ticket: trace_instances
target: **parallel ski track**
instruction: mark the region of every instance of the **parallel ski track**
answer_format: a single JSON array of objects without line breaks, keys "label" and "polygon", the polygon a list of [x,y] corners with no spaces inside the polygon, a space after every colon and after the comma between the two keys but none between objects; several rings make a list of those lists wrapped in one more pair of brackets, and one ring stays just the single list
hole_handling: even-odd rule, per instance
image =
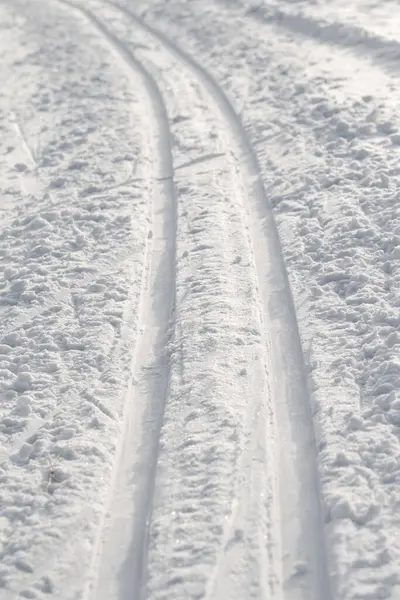
[{"label": "parallel ski track", "polygon": [[[135,76],[139,75],[148,98],[148,104],[156,128],[155,137],[156,166],[153,173],[154,185],[144,269],[142,279],[138,323],[139,339],[132,357],[131,378],[124,409],[123,430],[115,458],[109,498],[104,508],[104,514],[98,530],[87,584],[83,593],[83,599],[108,600],[114,593],[122,600],[139,599],[141,595],[143,572],[145,568],[148,524],[150,516],[161,424],[163,417],[169,377],[168,363],[164,350],[170,331],[174,302],[176,215],[176,195],[173,177],[173,164],[168,117],[162,96],[154,79],[128,47],[124,44],[89,10],[68,0],[57,0],[62,4],[75,10],[96,28]],[[123,566],[124,576],[119,578],[120,561],[113,551],[116,546],[129,555],[129,563]]]},{"label": "parallel ski track", "polygon": [[[186,115],[185,126],[175,126],[172,130],[175,136],[174,155],[185,174],[175,167],[176,183],[179,191],[178,256],[182,255],[179,249],[196,247],[196,242],[188,240],[197,234],[187,233],[186,223],[200,223],[203,211],[212,212],[214,217],[207,222],[205,242],[215,247],[212,256],[206,252],[192,264],[192,275],[196,279],[197,269],[206,268],[209,276],[204,281],[211,299],[213,295],[213,286],[206,285],[212,271],[214,283],[225,272],[230,275],[218,285],[221,298],[226,298],[235,305],[237,321],[232,322],[233,330],[249,320],[262,337],[263,309],[257,290],[257,277],[248,223],[247,196],[230,135],[204,88],[190,70],[177,66],[174,56],[154,46],[151,41],[145,53],[146,65],[158,82],[170,115]],[[225,482],[230,489],[224,505],[218,505],[218,493],[214,494],[215,506],[213,515],[217,522],[223,512],[222,536],[207,544],[208,551],[214,556],[209,571],[200,557],[193,571],[194,577],[204,566],[207,570],[204,599],[241,600],[248,596],[254,598],[281,598],[282,578],[280,519],[278,503],[275,448],[276,428],[273,423],[271,383],[267,375],[271,355],[270,340],[266,338],[250,361],[244,348],[242,358],[249,367],[240,403],[233,388],[226,403],[234,413],[241,412],[240,429],[243,437],[238,433],[230,477]],[[201,398],[190,400],[176,381],[177,369],[182,379],[186,361],[184,347],[196,350],[191,341],[184,341],[190,334],[186,319],[198,317],[196,295],[191,292],[191,284],[186,280],[187,268],[178,258],[176,319],[178,323],[173,346],[179,349],[179,359],[171,364],[171,384],[166,411],[166,427],[159,467],[160,479],[156,478],[153,518],[149,528],[149,544],[147,591],[150,597],[156,597],[160,589],[155,581],[161,563],[165,560],[164,573],[173,580],[177,546],[173,543],[153,542],[157,525],[165,516],[165,502],[173,497],[174,482],[180,482],[183,497],[189,492],[187,470],[179,467],[174,456],[174,437],[168,435],[168,424],[173,413],[176,418],[175,433],[181,430],[184,438],[191,429],[189,422],[187,430],[174,409],[177,390],[183,394],[179,403],[182,413],[189,404],[195,407]],[[203,153],[207,148],[217,150],[181,163],[186,150],[194,145],[194,139]],[[217,326],[214,332],[215,352],[226,344],[225,328]],[[192,503],[204,517],[208,511],[199,492]],[[210,323],[219,311],[211,306],[203,324]],[[183,515],[183,508],[176,497],[169,508]],[[221,448],[228,442],[221,422],[220,437],[217,445]],[[230,271],[238,256],[248,268]],[[199,191],[196,200],[184,191],[187,185]],[[202,335],[197,328],[192,334],[202,348]],[[163,478],[166,459],[171,467],[168,479]],[[191,521],[183,517],[181,538]],[[207,363],[207,354],[197,361],[204,368]],[[174,525],[165,521],[165,531],[174,531]],[[212,487],[214,479],[212,470],[207,478]],[[201,545],[202,532],[198,531],[197,544]],[[196,388],[197,375],[193,373],[192,385]],[[221,381],[226,381],[223,368],[219,375]],[[144,34],[135,28],[135,35]],[[197,454],[202,453],[200,442]],[[235,368],[229,372],[234,378]],[[183,592],[176,590],[177,598]],[[236,354],[233,348],[232,363]]]},{"label": "parallel ski track", "polygon": [[[319,484],[315,459],[316,452],[304,364],[294,307],[273,213],[262,183],[257,159],[242,123],[224,92],[202,66],[166,36],[145,23],[127,8],[112,2],[107,2],[148,33],[180,62],[205,89],[213,106],[219,113],[234,144],[243,179],[247,183],[249,208],[251,213],[251,231],[267,338],[271,339],[273,352],[273,377],[275,384],[275,409],[280,442],[279,461],[282,552],[284,581],[283,597],[288,600],[328,600],[331,596],[325,551],[319,492]],[[95,548],[90,579],[84,598],[107,599],[108,578],[116,577],[116,558],[112,552],[126,536],[127,523],[132,524],[130,537],[134,544],[128,553],[130,563],[126,565],[125,588],[118,590],[120,600],[140,599],[147,554],[147,537],[158,452],[158,443],[164,408],[159,396],[165,401],[169,367],[164,361],[162,347],[166,336],[174,298],[174,241],[172,220],[176,228],[176,200],[173,179],[173,164],[167,111],[156,81],[124,43],[116,36],[90,11],[67,0],[59,0],[81,13],[105,38],[128,66],[141,76],[151,103],[154,119],[159,129],[159,171],[160,193],[156,194],[153,216],[153,241],[148,243],[145,274],[143,280],[140,315],[141,326],[146,329],[133,358],[132,374],[141,377],[136,393],[130,388],[125,419],[125,432],[116,458],[110,503],[111,518],[104,518]],[[161,265],[161,259],[168,264],[161,288],[157,288],[156,272]],[[298,573],[293,572],[293,559],[300,554],[306,557],[305,564],[298,565]],[[109,561],[112,565],[103,573],[98,573],[100,564],[104,567]],[[150,296],[156,301],[156,306],[146,310]],[[132,455],[136,449],[140,464],[135,466]],[[297,578],[307,572],[306,582]],[[159,253],[154,250],[158,239],[160,244]],[[145,368],[150,365],[150,372],[146,377]],[[142,427],[135,424],[139,415]],[[135,436],[141,435],[140,444],[135,440]],[[135,482],[131,484],[132,468]],[[138,407],[131,404],[132,397]]]},{"label": "parallel ski track", "polygon": [[[331,593],[324,538],[318,473],[316,463],[316,450],[306,373],[294,305],[277,229],[271,206],[263,186],[258,161],[244,127],[225,93],[208,72],[187,53],[163,33],[146,23],[125,6],[106,0],[108,4],[120,11],[139,27],[148,33],[180,62],[205,89],[213,106],[218,110],[238,154],[243,179],[247,184],[251,218],[251,231],[261,297],[265,314],[266,337],[271,340],[273,353],[273,378],[275,382],[275,409],[280,441],[280,461],[279,465],[282,549],[284,584],[283,596],[287,599],[329,600]],[[293,570],[293,558],[301,546],[308,548],[301,553],[307,556],[306,564],[299,564],[297,574]],[[307,584],[303,586],[296,577],[307,571]]]}]

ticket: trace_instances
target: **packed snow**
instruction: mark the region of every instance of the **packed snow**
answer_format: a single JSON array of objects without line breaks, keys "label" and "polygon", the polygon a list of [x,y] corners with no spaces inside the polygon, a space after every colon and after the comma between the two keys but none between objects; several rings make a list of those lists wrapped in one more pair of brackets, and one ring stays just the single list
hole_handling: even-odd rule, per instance
[{"label": "packed snow", "polygon": [[0,259],[2,276],[0,287],[0,599],[121,600],[394,600],[400,597],[400,5],[396,1],[338,0],[119,0],[4,0],[0,5]]}]

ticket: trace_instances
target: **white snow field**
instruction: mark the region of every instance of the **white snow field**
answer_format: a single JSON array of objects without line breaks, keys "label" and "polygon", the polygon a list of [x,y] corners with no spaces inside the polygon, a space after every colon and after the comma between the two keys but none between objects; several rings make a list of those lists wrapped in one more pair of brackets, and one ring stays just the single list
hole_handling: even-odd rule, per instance
[{"label": "white snow field", "polygon": [[398,600],[400,596],[400,3],[392,0],[5,0],[0,3],[0,476],[0,600]]}]

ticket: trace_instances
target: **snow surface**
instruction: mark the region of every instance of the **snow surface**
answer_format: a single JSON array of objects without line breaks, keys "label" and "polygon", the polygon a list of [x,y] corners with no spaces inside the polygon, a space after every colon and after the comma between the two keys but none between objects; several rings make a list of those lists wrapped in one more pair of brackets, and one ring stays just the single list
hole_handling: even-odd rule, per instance
[{"label": "snow surface", "polygon": [[295,0],[125,0],[121,5],[105,0],[8,0],[0,3],[0,261],[3,277],[0,282],[0,599],[121,600],[248,600],[373,600],[400,597],[400,59],[400,5],[396,2]]}]

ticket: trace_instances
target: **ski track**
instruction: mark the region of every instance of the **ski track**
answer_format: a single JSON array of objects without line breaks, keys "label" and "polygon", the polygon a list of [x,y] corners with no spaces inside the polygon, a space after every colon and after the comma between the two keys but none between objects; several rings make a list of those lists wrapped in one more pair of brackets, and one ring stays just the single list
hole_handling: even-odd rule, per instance
[{"label": "ski track", "polygon": [[[94,597],[99,600],[117,596],[122,600],[134,597],[139,599],[146,552],[147,530],[158,450],[158,443],[164,408],[164,400],[168,383],[168,369],[164,349],[167,339],[170,318],[174,300],[174,277],[176,205],[169,124],[162,97],[153,78],[132,53],[92,12],[67,0],[58,0],[63,4],[81,13],[107,40],[111,46],[134,73],[139,75],[146,90],[157,131],[152,132],[157,141],[153,152],[157,157],[153,177],[154,183],[153,198],[138,318],[140,337],[132,359],[132,371],[125,405],[124,430],[116,457],[110,498],[105,508],[106,512],[100,526],[88,580],[83,598]],[[118,571],[121,566],[119,554],[114,551],[118,548],[118,553],[129,555],[129,562],[121,568],[125,573],[122,587],[118,582]]]},{"label": "ski track", "polygon": [[[286,181],[290,192],[273,196],[275,212],[285,242],[284,249],[299,310],[304,345],[309,346],[310,358],[309,366],[316,393],[312,396],[317,423],[321,423],[319,461],[324,492],[326,525],[336,598],[364,598],[395,597],[398,584],[398,501],[396,487],[387,483],[392,464],[398,469],[398,428],[393,432],[392,423],[398,423],[395,413],[398,379],[391,381],[392,388],[381,387],[382,373],[388,382],[399,352],[384,345],[382,352],[357,364],[348,378],[347,369],[359,352],[346,350],[354,340],[356,349],[365,333],[365,341],[398,333],[397,300],[398,277],[385,276],[381,285],[381,273],[385,273],[384,261],[389,255],[397,274],[398,262],[391,249],[398,225],[397,208],[398,155],[396,148],[398,125],[396,82],[365,59],[331,46],[329,51],[317,40],[307,41],[271,27],[271,36],[265,36],[267,29],[252,19],[243,19],[243,13],[213,11],[199,3],[185,12],[182,2],[163,11],[162,3],[149,10],[146,3],[141,4],[147,19],[182,40],[195,52],[207,58],[207,66],[214,69],[243,112],[247,130],[257,148],[264,179],[279,187]],[[302,228],[311,224],[315,216],[322,227],[314,230],[316,243],[323,242],[324,250],[318,253],[318,267],[326,268],[327,282],[335,292],[365,270],[367,283],[360,299],[346,298],[345,302],[357,308],[346,311],[340,334],[336,338],[333,307],[341,292],[332,304],[325,287],[318,301],[307,306],[307,294],[315,282],[312,263],[315,247],[307,249],[308,234],[303,238]],[[366,174],[369,168],[376,178],[347,186],[347,170],[357,165],[352,159],[360,147],[367,147],[372,146],[371,156],[359,166]],[[359,229],[354,237],[345,233],[352,219],[345,214],[349,206],[374,233],[371,243]],[[338,111],[340,119],[326,119],[320,128],[312,113],[317,102],[327,110],[326,117]],[[336,128],[338,120],[354,130],[354,141],[344,142]],[[325,193],[315,182],[334,181],[340,171],[346,180],[336,180],[334,190]],[[383,191],[379,179],[381,171],[390,172],[390,185],[394,191]],[[356,237],[365,249],[365,264],[358,260]],[[326,159],[323,175],[313,156],[314,151]],[[369,126],[369,114],[372,119],[372,132],[364,138],[362,130],[365,123]],[[341,268],[346,247],[351,257],[348,267]],[[265,130],[274,132],[264,147],[261,135]],[[327,340],[321,346],[315,338],[324,330]],[[336,460],[336,456],[353,456],[342,469],[341,458]],[[226,49],[224,63],[218,61],[221,46]],[[310,206],[310,219],[300,214],[305,206]],[[343,81],[336,91],[334,81],[344,73]],[[300,101],[296,98],[299,88],[307,93]],[[333,264],[336,268],[334,274],[329,274]],[[364,329],[364,316],[369,325]],[[385,446],[385,459],[380,453]]]},{"label": "ski track", "polygon": [[[201,66],[168,38],[139,19],[127,8],[111,3],[107,3],[132,21],[136,29],[152,39],[150,55],[159,50],[172,56],[179,71],[205,91],[210,106],[202,113],[210,111],[221,127],[227,144],[224,152],[208,152],[181,165],[181,169],[224,157],[234,183],[242,183],[241,211],[249,213],[251,254],[258,290],[256,298],[263,338],[264,356],[271,381],[266,382],[273,398],[270,408],[277,423],[277,451],[265,437],[275,435],[267,426],[268,402],[261,406],[260,427],[250,448],[240,459],[243,468],[252,457],[268,466],[267,481],[270,496],[261,509],[255,499],[262,491],[258,480],[262,470],[251,472],[244,491],[236,489],[224,538],[211,578],[207,583],[207,598],[223,598],[227,589],[233,599],[236,587],[244,594],[248,583],[255,597],[269,597],[262,580],[264,568],[268,570],[269,593],[292,600],[329,598],[330,594],[325,555],[313,433],[306,378],[293,303],[272,212],[261,181],[257,160],[240,120],[221,88]],[[147,537],[149,525],[150,555],[158,555],[154,545],[154,527],[150,519],[152,502],[159,442],[168,369],[163,351],[173,294],[173,265],[174,249],[171,218],[161,213],[175,203],[171,143],[166,106],[150,68],[134,56],[127,45],[88,9],[63,0],[68,5],[80,11],[110,43],[131,69],[140,74],[152,104],[154,119],[159,129],[159,190],[155,194],[153,214],[155,218],[147,263],[140,317],[143,334],[133,360],[133,376],[139,380],[136,388],[129,390],[125,432],[116,467],[109,513],[101,527],[90,578],[85,597],[109,598],[139,597],[144,584],[148,583],[147,596],[158,597],[153,572],[146,573]],[[269,550],[269,565],[261,560],[262,540],[252,548],[251,536],[257,536],[255,517],[245,513],[254,509],[265,519]],[[239,515],[241,520],[248,520],[242,532],[234,527]],[[258,572],[251,576],[245,569],[254,568],[258,561]],[[122,566],[115,550],[126,556]],[[258,391],[255,385],[250,398],[254,402]],[[278,479],[279,494],[274,488],[274,477]],[[273,531],[276,519],[282,531]],[[154,305],[149,309],[146,301],[151,298]],[[274,452],[278,458],[278,465],[273,465]],[[257,445],[264,449],[257,455]],[[168,448],[168,431],[164,444]],[[278,498],[280,515],[276,514]],[[177,98],[185,95],[172,92]],[[164,77],[161,65],[159,77]],[[256,491],[253,498],[252,485]]]},{"label": "ski track", "polygon": [[[148,68],[157,75],[174,126],[176,153],[183,156],[202,153],[185,164],[186,170],[190,165],[190,185],[186,175],[175,174],[181,205],[179,232],[182,238],[187,225],[190,237],[194,238],[194,249],[199,258],[193,260],[193,265],[178,267],[179,301],[176,314],[178,321],[184,323],[195,299],[186,288],[192,282],[193,296],[199,286],[193,274],[206,268],[212,270],[214,282],[239,257],[248,260],[249,288],[244,287],[239,268],[220,284],[229,297],[251,292],[250,288],[254,281],[254,269],[246,232],[246,216],[243,204],[242,187],[228,137],[213,113],[203,91],[195,80],[166,56],[161,46],[160,51],[152,50]],[[232,498],[229,502],[222,534],[215,544],[214,563],[205,581],[204,592],[206,598],[220,597],[241,598],[248,594],[253,595],[258,587],[264,598],[266,588],[278,594],[280,562],[278,553],[279,531],[274,531],[274,524],[279,522],[273,501],[277,494],[271,488],[274,484],[271,463],[269,481],[265,480],[265,448],[261,441],[265,435],[264,408],[257,399],[257,392],[263,399],[263,365],[259,364],[260,389],[254,386],[245,428],[254,434],[254,441],[249,439],[243,449],[239,438],[233,452],[234,468],[232,475]],[[156,539],[150,548],[148,586],[149,594],[162,587],[155,576],[157,572],[167,571],[164,561],[168,556],[168,544],[163,548]],[[209,240],[219,235],[223,241],[210,258],[206,256],[208,249],[202,249],[196,238],[202,237],[202,223],[207,224]],[[156,495],[154,521],[159,521],[167,503],[163,490],[167,486],[161,477],[157,486],[161,491]],[[189,192],[190,188],[198,189],[207,177],[206,194],[201,194],[204,205]],[[175,440],[173,431],[170,439],[164,434],[165,453],[172,451]],[[186,325],[182,332],[176,333],[174,341],[177,348],[184,342]],[[218,345],[223,342],[224,333],[218,330]],[[150,526],[150,540],[153,536],[158,524]],[[185,125],[182,130],[178,122],[186,114]],[[179,349],[180,361],[185,363],[184,352]],[[215,152],[204,153],[211,145],[215,147]],[[265,495],[267,499],[264,510],[260,505]],[[259,413],[258,425],[254,425],[255,415]],[[179,480],[177,476],[171,475],[168,481]],[[248,310],[241,310],[244,322]],[[181,284],[185,272],[190,273],[186,280]],[[175,393],[173,381],[171,388],[171,397]],[[213,208],[208,207],[210,198],[214,204]],[[202,563],[201,559],[196,562],[199,570]],[[206,168],[198,167],[207,160]],[[247,471],[251,474],[245,477],[241,474]],[[157,495],[165,497],[157,501]],[[177,502],[172,505],[179,510]],[[168,578],[173,581],[173,572]],[[173,559],[169,559],[173,570]],[[210,296],[217,295],[210,290]],[[239,481],[244,485],[240,490]]]}]

